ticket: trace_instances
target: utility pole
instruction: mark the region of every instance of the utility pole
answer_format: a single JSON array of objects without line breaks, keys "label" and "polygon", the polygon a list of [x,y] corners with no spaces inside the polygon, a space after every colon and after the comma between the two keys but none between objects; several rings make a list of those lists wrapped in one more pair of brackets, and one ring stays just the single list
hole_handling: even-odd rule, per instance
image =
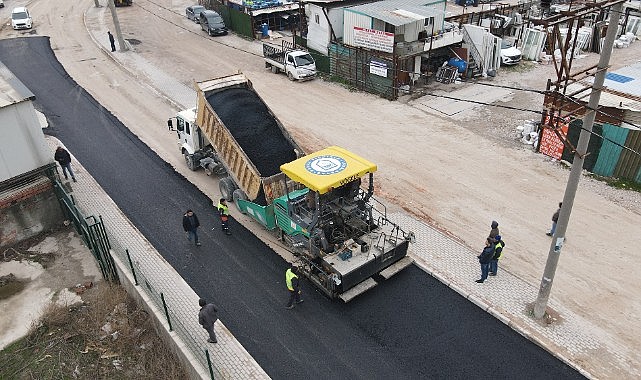
[{"label": "utility pole", "polygon": [[115,28],[116,35],[120,49],[120,51],[127,51],[129,50],[123,37],[122,34],[117,14],[115,7],[114,0],[108,0],[108,5],[110,9],[112,15],[113,21]]},{"label": "utility pole", "polygon": [[581,174],[596,114],[605,77],[618,27],[622,6],[622,2],[613,5],[610,9],[610,18],[603,47],[600,57],[588,105],[588,111],[584,118],[583,128],[580,133],[578,142],[566,188],[560,213],[548,256],[537,299],[534,306],[534,318],[539,319],[544,317],[554,277],[563,243],[574,200]]}]

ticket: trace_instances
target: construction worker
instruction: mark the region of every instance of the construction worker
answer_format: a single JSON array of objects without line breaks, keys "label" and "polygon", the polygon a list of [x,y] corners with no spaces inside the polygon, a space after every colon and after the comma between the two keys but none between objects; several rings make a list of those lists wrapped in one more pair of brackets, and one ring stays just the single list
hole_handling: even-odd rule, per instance
[{"label": "construction worker", "polygon": [[490,276],[496,276],[498,268],[498,261],[502,256],[505,243],[500,235],[495,236],[494,251],[494,256],[490,262],[489,273]]},{"label": "construction worker", "polygon": [[231,232],[229,230],[228,223],[230,212],[229,214],[229,209],[226,203],[226,199],[224,198],[220,198],[217,208],[220,216],[222,229],[227,235],[231,235]]},{"label": "construction worker", "polygon": [[292,264],[290,268],[286,271],[286,282],[287,288],[290,294],[289,300],[286,309],[292,309],[294,306],[294,300],[296,304],[302,303],[303,301],[300,296],[301,292],[299,279],[297,275],[298,268]]}]

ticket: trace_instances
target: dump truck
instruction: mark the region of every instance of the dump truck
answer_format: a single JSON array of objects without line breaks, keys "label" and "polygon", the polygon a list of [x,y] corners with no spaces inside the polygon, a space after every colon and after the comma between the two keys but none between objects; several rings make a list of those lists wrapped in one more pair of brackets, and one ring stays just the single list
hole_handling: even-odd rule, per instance
[{"label": "dump truck", "polygon": [[[234,203],[240,212],[249,216],[268,230],[274,231],[283,243],[295,256],[302,273],[329,298],[339,298],[346,302],[377,284],[377,280],[387,279],[413,262],[406,252],[415,234],[406,231],[388,218],[385,206],[373,197],[375,164],[343,148],[334,146],[306,155],[256,92],[251,83],[242,73],[195,83],[197,94],[197,107],[176,114],[176,128],[180,142],[180,148],[190,169],[205,168],[207,174],[223,175],[219,182],[221,196]],[[171,118],[168,126],[174,126]]]},{"label": "dump truck", "polygon": [[284,72],[290,80],[310,80],[315,78],[317,72],[315,62],[312,56],[307,51],[293,48],[286,43],[286,41],[282,41],[282,45],[280,46],[263,43],[263,54],[265,62],[265,67],[270,69],[274,73]]}]

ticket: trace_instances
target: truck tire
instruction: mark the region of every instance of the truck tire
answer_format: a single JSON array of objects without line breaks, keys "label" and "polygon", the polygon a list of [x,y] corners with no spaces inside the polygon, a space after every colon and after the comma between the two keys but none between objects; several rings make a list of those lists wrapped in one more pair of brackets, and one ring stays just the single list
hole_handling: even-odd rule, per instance
[{"label": "truck tire", "polygon": [[233,180],[229,177],[224,177],[226,178],[222,178],[219,182],[219,188],[221,193],[221,197],[227,199],[225,200],[229,202],[234,200],[233,197],[234,190],[238,189],[237,188]]},{"label": "truck tire", "polygon": [[246,200],[248,199],[246,194],[240,189],[235,189],[233,192],[233,199],[234,203],[239,211],[244,214],[246,214],[246,212],[242,210],[241,209],[239,205],[238,200],[243,199],[241,200]]},{"label": "truck tire", "polygon": [[272,65],[271,68],[271,72],[275,74],[278,74],[279,70],[278,67]]},{"label": "truck tire", "polygon": [[292,73],[291,72],[291,71],[287,73],[287,75],[290,81],[295,81],[295,79]]},{"label": "truck tire", "polygon": [[196,164],[194,156],[187,153],[184,153],[184,158],[187,166],[190,170],[195,171],[198,169],[198,165]]}]

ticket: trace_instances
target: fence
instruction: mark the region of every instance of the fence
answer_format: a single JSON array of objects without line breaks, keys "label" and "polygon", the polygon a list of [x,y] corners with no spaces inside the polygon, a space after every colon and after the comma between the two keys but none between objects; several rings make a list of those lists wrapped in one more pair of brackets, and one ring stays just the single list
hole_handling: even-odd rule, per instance
[{"label": "fence", "polygon": [[[173,307],[166,294],[172,291],[170,281],[157,281],[144,274],[140,264],[132,259],[132,255],[129,250],[122,245],[117,236],[110,236],[104,224],[101,215],[97,218],[93,216],[85,217],[72,196],[57,179],[52,178],[55,190],[67,218],[72,221],[76,229],[90,249],[98,264],[104,278],[108,281],[114,283],[119,282],[117,271],[112,255],[116,254],[122,262],[127,263],[135,282],[135,286],[142,290],[152,301],[158,309],[164,311],[166,321],[169,331],[175,332],[203,368],[208,369],[211,379],[219,379],[223,378],[220,371],[215,367],[210,352],[199,344],[204,339],[195,335],[194,330],[202,333],[202,329],[195,330],[192,326],[188,328],[186,321],[197,318],[197,314],[187,310],[182,306]],[[174,293],[173,299],[180,299],[182,295]],[[146,252],[134,252],[143,256]],[[125,271],[125,267],[120,269]]]},{"label": "fence", "polygon": [[[595,123],[588,147],[589,154],[585,159],[583,169],[602,176],[624,179],[638,183],[641,183],[641,139],[641,131],[621,127],[608,124],[599,124]],[[562,159],[572,163],[574,155],[572,147],[576,147],[582,126],[582,120],[571,121],[567,137],[572,146],[565,146],[563,152]]]},{"label": "fence", "polygon": [[67,193],[63,185],[55,178],[53,182],[55,192],[62,206],[63,211],[68,220],[72,221],[77,231],[81,236],[92,253],[98,264],[103,277],[107,282],[118,283],[119,280],[114,261],[110,253],[110,243],[101,218],[97,219],[93,216],[85,217],[76,205],[72,195]]}]

